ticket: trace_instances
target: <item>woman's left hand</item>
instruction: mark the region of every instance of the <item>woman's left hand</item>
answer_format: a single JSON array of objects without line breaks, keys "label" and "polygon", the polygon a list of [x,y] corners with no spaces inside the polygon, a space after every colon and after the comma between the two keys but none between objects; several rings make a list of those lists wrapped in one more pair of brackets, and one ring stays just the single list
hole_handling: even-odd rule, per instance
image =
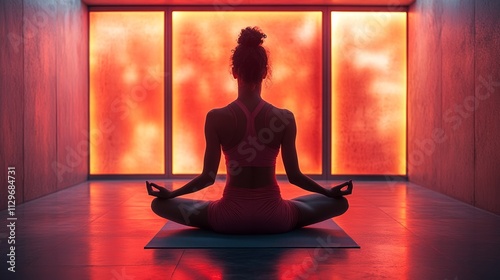
[{"label": "woman's left hand", "polygon": [[339,185],[333,187],[328,191],[328,195],[327,196],[334,198],[338,198],[343,197],[343,196],[352,194],[353,186],[352,180],[347,181]]},{"label": "woman's left hand", "polygon": [[[149,195],[154,196],[159,198],[163,198],[167,199],[172,198],[172,192],[165,188],[154,183],[149,183],[151,182],[146,181],[146,187]],[[154,190],[153,187],[157,189],[158,189],[158,191]]]}]

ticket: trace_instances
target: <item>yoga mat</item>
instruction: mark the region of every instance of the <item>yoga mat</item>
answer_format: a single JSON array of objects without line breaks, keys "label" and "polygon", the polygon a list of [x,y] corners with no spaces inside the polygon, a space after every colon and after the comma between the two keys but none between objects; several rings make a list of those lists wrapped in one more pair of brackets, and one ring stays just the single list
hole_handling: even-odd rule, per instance
[{"label": "yoga mat", "polygon": [[331,219],[319,223],[285,233],[279,234],[245,235],[234,235],[220,234],[207,230],[198,229],[182,225],[174,222],[168,221],[162,228],[145,247],[145,249],[182,248],[288,248],[315,248],[319,247],[332,248],[360,248],[360,246],[351,238]]}]

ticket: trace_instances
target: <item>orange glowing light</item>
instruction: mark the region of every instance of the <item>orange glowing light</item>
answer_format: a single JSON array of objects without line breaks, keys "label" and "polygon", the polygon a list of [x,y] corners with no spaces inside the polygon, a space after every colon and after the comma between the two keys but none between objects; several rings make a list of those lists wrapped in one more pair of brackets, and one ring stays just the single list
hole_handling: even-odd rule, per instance
[{"label": "orange glowing light", "polygon": [[165,174],[164,139],[164,12],[90,12],[89,24],[90,104],[90,174]]},{"label": "orange glowing light", "polygon": [[332,123],[331,127],[332,143],[332,174],[381,174],[406,175],[406,12],[332,12],[331,16],[332,70],[331,78],[332,88]]},{"label": "orange glowing light", "polygon": [[[301,169],[308,174],[322,174],[322,36],[321,32],[322,16],[320,12],[192,12],[172,12],[172,79],[173,83],[172,96],[172,158],[173,174],[196,174],[202,170],[204,147],[203,127],[206,114],[210,109],[224,106],[237,98],[237,84],[230,72],[230,59],[231,51],[236,45],[237,37],[241,29],[250,26],[259,26],[267,35],[264,45],[270,52],[272,75],[270,80],[264,81],[262,94],[263,98],[278,107],[290,109],[295,114],[298,128],[297,147]],[[280,155],[277,162],[277,173],[285,174]],[[225,174],[223,158],[218,171]]]}]

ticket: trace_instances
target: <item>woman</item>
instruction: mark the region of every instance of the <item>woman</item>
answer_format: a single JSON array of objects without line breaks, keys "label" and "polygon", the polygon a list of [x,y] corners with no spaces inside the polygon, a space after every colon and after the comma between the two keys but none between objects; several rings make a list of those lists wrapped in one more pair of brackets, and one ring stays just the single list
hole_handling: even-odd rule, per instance
[{"label": "woman", "polygon": [[[149,194],[156,197],[152,203],[152,210],[160,216],[178,223],[229,234],[252,234],[281,233],[322,221],[343,214],[348,208],[348,202],[343,196],[352,193],[352,182],[350,181],[330,189],[324,188],[302,173],[299,168],[295,143],[296,133],[296,124],[293,113],[285,109],[279,109],[261,99],[261,85],[269,70],[267,51],[262,47],[263,39],[267,37],[256,27],[248,27],[241,32],[232,56],[232,74],[238,83],[238,96],[236,100],[225,107],[211,110],[206,116],[205,129],[206,146],[203,170],[200,175],[179,189],[170,191],[153,183],[145,182]],[[198,191],[214,183],[221,155],[221,147],[226,159],[227,179],[223,197],[216,201],[208,201],[177,198],[182,195]],[[276,179],[275,170],[276,159],[280,146],[287,177],[291,183],[306,190],[316,193],[289,200],[282,200]]]}]

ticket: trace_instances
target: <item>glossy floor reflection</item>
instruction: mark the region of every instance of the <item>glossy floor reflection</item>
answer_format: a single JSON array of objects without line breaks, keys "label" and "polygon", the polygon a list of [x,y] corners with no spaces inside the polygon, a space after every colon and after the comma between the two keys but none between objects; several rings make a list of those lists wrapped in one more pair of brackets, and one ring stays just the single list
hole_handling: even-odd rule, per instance
[{"label": "glossy floor reflection", "polygon": [[[165,221],[155,216],[149,209],[150,198],[146,194],[143,181],[95,181],[84,183],[21,205],[16,208],[16,274],[7,271],[7,227],[1,227],[1,279],[252,279],[480,279],[500,279],[500,217],[475,208],[411,183],[356,182],[355,192],[350,199],[351,207],[347,213],[335,220],[361,247],[361,249],[326,249],[321,247],[306,249],[213,249],[144,250],[144,245],[159,231]],[[218,181],[214,186],[190,197],[215,199],[221,194],[223,183]],[[286,182],[281,182],[282,192],[286,199],[306,193]],[[176,189],[186,181],[171,181],[166,184]],[[7,212],[2,210],[0,217],[6,224]],[[338,182],[323,182],[326,186]]]}]

